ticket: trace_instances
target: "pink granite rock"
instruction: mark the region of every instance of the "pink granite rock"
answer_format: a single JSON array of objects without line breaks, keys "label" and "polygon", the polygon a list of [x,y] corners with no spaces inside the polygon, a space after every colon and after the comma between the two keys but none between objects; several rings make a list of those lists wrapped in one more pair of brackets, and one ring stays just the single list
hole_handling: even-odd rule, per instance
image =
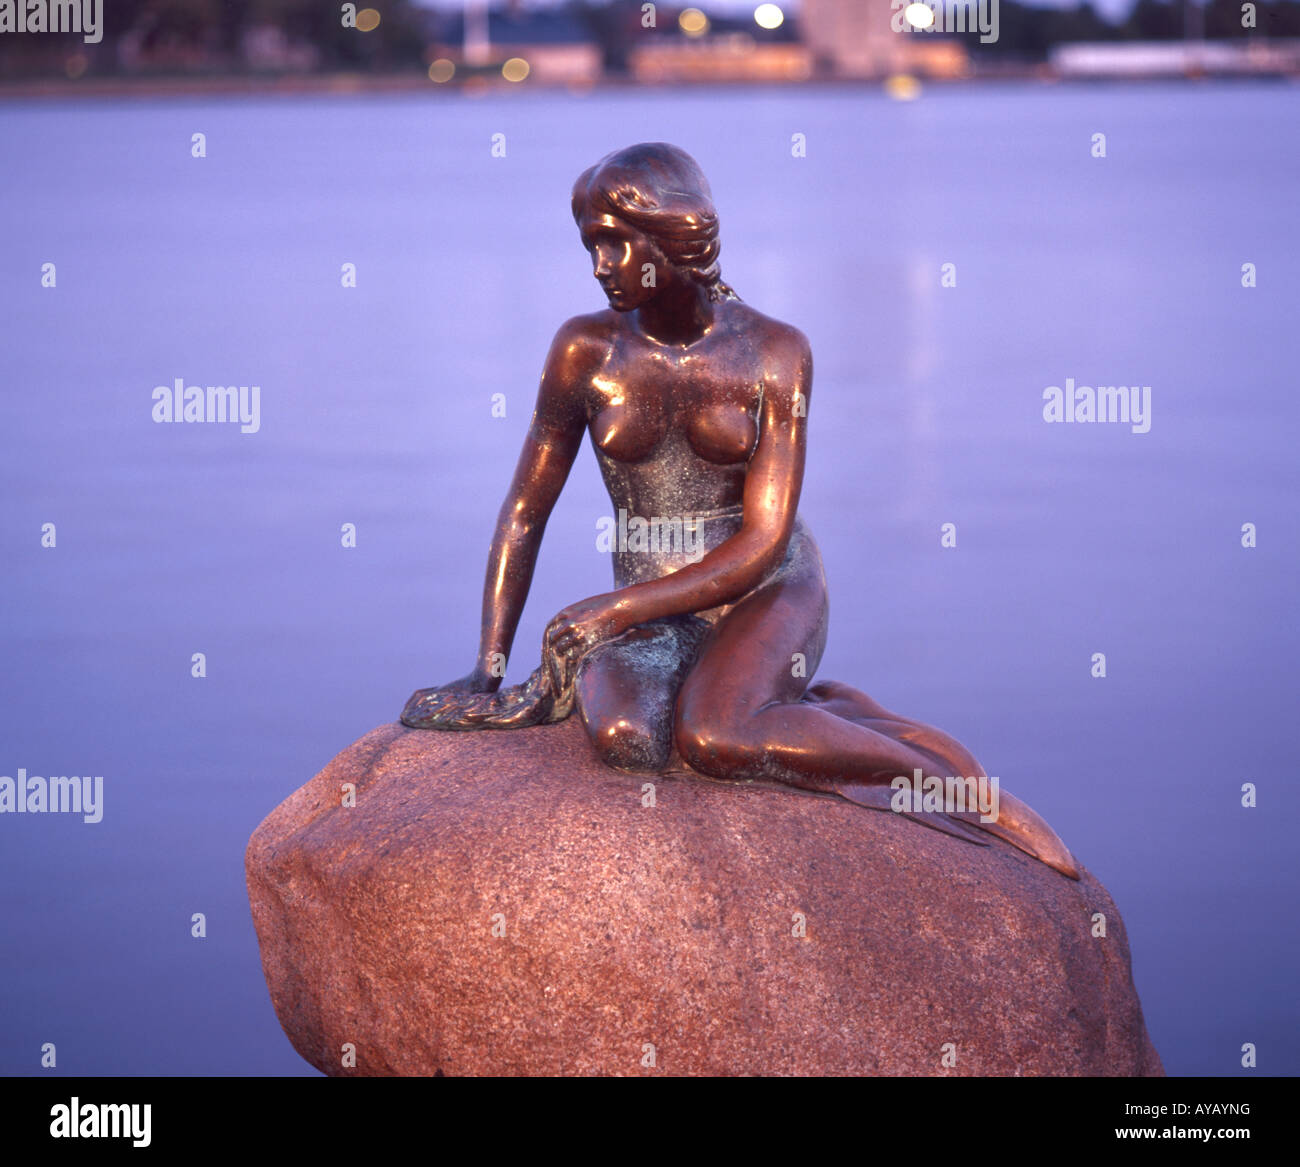
[{"label": "pink granite rock", "polygon": [[[1149,1075],[1162,1073],[1132,981],[1126,931],[1110,895],[1088,872],[1075,883],[1000,841],[981,848],[883,812],[796,791],[715,783],[686,775],[627,775],[602,766],[573,719],[558,725],[506,732],[440,733],[384,725],[355,743],[269,815],[252,837],[246,856],[248,887],[268,985],[280,1021],[298,1053],[326,1074],[477,1075],[641,1074]],[[1104,913],[1106,937],[1094,937],[1093,914]]]}]

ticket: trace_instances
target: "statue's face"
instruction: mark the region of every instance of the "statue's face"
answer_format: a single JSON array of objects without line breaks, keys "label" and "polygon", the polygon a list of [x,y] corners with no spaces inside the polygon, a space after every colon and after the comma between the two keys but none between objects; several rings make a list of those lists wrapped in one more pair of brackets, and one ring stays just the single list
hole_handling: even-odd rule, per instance
[{"label": "statue's face", "polygon": [[623,312],[632,311],[652,299],[659,287],[671,277],[668,262],[657,244],[645,233],[617,218],[607,214],[586,214],[580,222],[581,239],[592,258],[594,276],[605,291],[611,308]]}]

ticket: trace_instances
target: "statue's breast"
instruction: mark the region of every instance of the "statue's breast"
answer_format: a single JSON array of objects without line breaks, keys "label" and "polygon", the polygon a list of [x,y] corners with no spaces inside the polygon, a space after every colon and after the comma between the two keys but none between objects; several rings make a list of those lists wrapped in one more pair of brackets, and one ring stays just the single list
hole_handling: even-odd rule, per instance
[{"label": "statue's breast", "polygon": [[596,412],[590,423],[590,433],[597,448],[609,457],[622,462],[639,462],[650,456],[661,444],[670,427],[669,411],[661,398],[651,393],[615,392]]},{"label": "statue's breast", "polygon": [[712,463],[725,465],[749,461],[757,444],[759,433],[756,407],[745,400],[736,399],[712,403],[694,411],[688,411],[684,421],[685,432],[692,449],[702,458]]},{"label": "statue's breast", "polygon": [[704,378],[678,375],[662,371],[648,384],[605,388],[589,424],[594,445],[605,455],[620,462],[641,462],[653,456],[666,443],[674,448],[686,445],[697,457],[720,466],[746,462],[752,456],[759,438],[758,403],[762,393],[755,387],[717,385]]}]

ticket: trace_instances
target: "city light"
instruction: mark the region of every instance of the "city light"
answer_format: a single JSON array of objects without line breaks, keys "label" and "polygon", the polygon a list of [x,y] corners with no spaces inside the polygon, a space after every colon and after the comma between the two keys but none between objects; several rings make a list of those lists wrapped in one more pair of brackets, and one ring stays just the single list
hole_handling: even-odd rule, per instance
[{"label": "city light", "polygon": [[913,2],[906,7],[903,14],[909,24],[918,29],[927,29],[934,23],[935,16],[931,7],[925,3]]},{"label": "city light", "polygon": [[502,67],[502,75],[505,80],[512,82],[521,82],[528,76],[530,69],[528,62],[522,58],[514,57],[505,61]]},{"label": "city light", "polygon": [[455,73],[455,63],[448,58],[438,58],[431,63],[428,69],[428,75],[431,81],[438,83],[444,83],[450,81]]},{"label": "city light", "polygon": [[679,28],[688,36],[697,37],[707,32],[709,28],[709,21],[706,15],[700,10],[696,8],[685,8],[678,17]]},{"label": "city light", "polygon": [[884,83],[884,91],[889,98],[899,101],[911,101],[916,99],[921,95],[922,87],[920,81],[910,75],[902,74],[897,74],[887,77]]},{"label": "city light", "polygon": [[763,3],[756,8],[754,14],[754,20],[760,27],[770,30],[780,27],[784,20],[784,14],[778,5],[774,3]]},{"label": "city light", "polygon": [[380,13],[376,9],[370,8],[364,8],[356,13],[355,26],[358,31],[367,32],[372,31],[378,27],[381,21]]}]

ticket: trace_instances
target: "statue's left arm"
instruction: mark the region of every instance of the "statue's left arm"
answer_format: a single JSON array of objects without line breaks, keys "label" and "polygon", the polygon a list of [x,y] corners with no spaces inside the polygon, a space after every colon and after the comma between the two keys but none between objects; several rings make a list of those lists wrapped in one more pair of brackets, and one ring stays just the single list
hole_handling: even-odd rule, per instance
[{"label": "statue's left arm", "polygon": [[547,644],[558,653],[583,651],[638,624],[668,616],[701,611],[738,600],[756,587],[782,560],[794,528],[804,469],[808,404],[812,380],[812,359],[807,339],[795,329],[781,326],[781,332],[764,338],[769,356],[762,396],[758,445],[747,466],[741,530],[699,560],[666,576],[585,600],[566,608],[547,626]]}]

